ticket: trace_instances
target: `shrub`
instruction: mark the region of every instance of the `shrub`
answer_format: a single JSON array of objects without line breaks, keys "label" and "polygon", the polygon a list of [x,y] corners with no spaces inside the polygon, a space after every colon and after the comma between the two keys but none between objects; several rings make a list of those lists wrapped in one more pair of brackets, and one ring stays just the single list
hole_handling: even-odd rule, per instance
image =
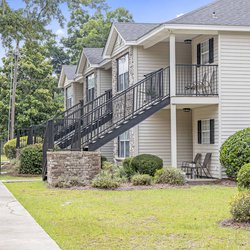
[{"label": "shrub", "polygon": [[137,174],[132,177],[132,181],[133,185],[151,185],[152,177],[150,175],[146,174]]},{"label": "shrub", "polygon": [[143,155],[139,155],[133,158],[131,162],[131,166],[135,173],[136,172],[137,172],[141,174],[148,174],[152,176],[154,175],[157,169],[161,169],[163,167],[163,163],[162,159],[157,156],[148,154],[141,154]]},{"label": "shrub", "polygon": [[103,167],[104,162],[107,162],[108,161],[106,157],[105,156],[101,156],[101,166]]},{"label": "shrub", "polygon": [[124,171],[126,177],[130,180],[131,178],[135,173],[135,172],[131,165],[131,161],[133,160],[133,157],[127,157],[127,158],[123,160],[122,164]]},{"label": "shrub", "polygon": [[[10,140],[4,144],[3,150],[5,155],[8,159],[12,159],[16,158],[16,138],[11,140]],[[27,136],[23,136],[25,137],[20,137],[20,146],[23,147],[27,146]]]},{"label": "shrub", "polygon": [[79,179],[79,177],[75,176],[62,176],[58,178],[58,182],[56,183],[55,187],[62,188],[67,188],[81,186],[85,186],[85,182]]},{"label": "shrub", "polygon": [[30,145],[23,148],[20,153],[20,164],[19,173],[22,174],[41,174],[42,170],[42,155],[43,157],[42,148],[42,144],[33,144],[35,145]]},{"label": "shrub", "polygon": [[221,147],[220,152],[220,158],[221,164],[225,167],[227,176],[232,178],[236,178],[238,172],[243,165],[249,162],[250,156],[250,127],[245,129],[237,132],[226,140]]},{"label": "shrub", "polygon": [[179,169],[171,167],[165,167],[167,168],[163,168],[156,171],[155,176],[154,178],[156,183],[162,184],[179,185],[183,185],[185,182],[185,177],[184,173],[182,173]]},{"label": "shrub", "polygon": [[244,192],[246,193],[241,193],[236,196],[234,200],[231,204],[231,211],[230,211],[232,215],[234,220],[238,222],[250,222],[250,192]]},{"label": "shrub", "polygon": [[241,190],[246,189],[250,189],[250,163],[246,164],[239,170],[239,171],[237,175],[238,188]]},{"label": "shrub", "polygon": [[93,187],[97,188],[106,189],[115,189],[119,187],[122,181],[121,178],[118,177],[114,175],[109,171],[105,170],[103,170],[98,174],[94,178],[91,183]]}]

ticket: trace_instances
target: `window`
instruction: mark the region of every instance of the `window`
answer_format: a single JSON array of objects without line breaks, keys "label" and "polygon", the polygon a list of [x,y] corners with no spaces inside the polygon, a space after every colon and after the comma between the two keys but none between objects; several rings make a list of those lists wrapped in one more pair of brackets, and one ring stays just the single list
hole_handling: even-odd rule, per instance
[{"label": "window", "polygon": [[202,65],[214,63],[214,38],[212,38],[210,39],[205,41],[197,45],[197,63],[198,65],[202,64]]},{"label": "window", "polygon": [[124,158],[129,157],[130,153],[129,155],[129,148],[130,144],[129,139],[129,131],[124,132],[126,133],[121,134],[118,138],[118,157],[120,158]]},{"label": "window", "polygon": [[209,119],[211,120],[199,120],[198,123],[198,144],[214,144],[214,119]]},{"label": "window", "polygon": [[72,107],[72,96],[70,92],[71,92],[71,87],[67,87],[69,88],[66,88],[66,97],[65,95],[66,99],[66,109],[68,109]]},{"label": "window", "polygon": [[206,41],[202,43],[201,44],[201,64],[203,64],[204,65],[209,63],[209,40]]},{"label": "window", "polygon": [[129,87],[129,83],[128,60],[128,54],[125,55],[117,60],[118,72],[117,87],[117,91],[122,91]]},{"label": "window", "polygon": [[95,91],[95,76],[93,72],[91,75],[87,76],[86,83],[87,83],[86,86],[86,96],[87,102],[92,101],[94,99]]}]

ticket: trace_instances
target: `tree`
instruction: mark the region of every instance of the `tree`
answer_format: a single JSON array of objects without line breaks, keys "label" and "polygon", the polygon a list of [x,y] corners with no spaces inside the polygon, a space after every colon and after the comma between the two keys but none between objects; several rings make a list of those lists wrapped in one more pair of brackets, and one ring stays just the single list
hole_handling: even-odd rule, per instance
[{"label": "tree", "polygon": [[71,58],[71,63],[77,63],[80,54],[83,47],[104,47],[109,33],[110,28],[113,22],[133,22],[132,16],[129,11],[123,8],[118,8],[113,11],[103,10],[99,10],[92,16],[88,13],[79,8],[71,13],[71,19],[68,25],[68,37],[61,40]]},{"label": "tree", "polygon": [[[50,61],[46,57],[47,47],[38,45],[33,47],[24,46],[20,51],[21,55],[19,63],[19,68],[18,81],[16,95],[16,128],[28,127],[31,125],[36,125],[41,123],[54,116],[58,112],[62,111],[63,105],[62,99],[57,88],[57,78],[53,74],[53,67]],[[0,128],[6,133],[7,128],[6,125],[8,121],[8,107],[9,87],[11,67],[10,66],[13,59],[11,55],[3,59],[4,66],[1,70],[0,85],[0,106],[4,108],[1,110],[3,119],[0,122]]]}]

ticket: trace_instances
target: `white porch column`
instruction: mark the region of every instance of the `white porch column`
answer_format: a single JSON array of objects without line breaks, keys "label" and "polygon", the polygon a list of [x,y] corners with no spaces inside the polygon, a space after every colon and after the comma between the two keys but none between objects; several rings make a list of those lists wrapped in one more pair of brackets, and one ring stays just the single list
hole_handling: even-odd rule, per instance
[{"label": "white porch column", "polygon": [[171,163],[172,167],[178,168],[177,167],[177,129],[176,112],[176,105],[172,104],[171,105],[171,118],[170,116],[171,122]]},{"label": "white porch column", "polygon": [[175,34],[172,34],[171,32],[169,39],[169,54],[170,74],[170,97],[175,96],[176,92],[176,43]]}]

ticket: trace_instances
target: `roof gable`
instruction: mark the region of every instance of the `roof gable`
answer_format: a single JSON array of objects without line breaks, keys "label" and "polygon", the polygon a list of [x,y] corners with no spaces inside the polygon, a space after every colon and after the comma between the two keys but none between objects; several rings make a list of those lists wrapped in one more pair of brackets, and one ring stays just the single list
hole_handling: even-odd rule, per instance
[{"label": "roof gable", "polygon": [[184,24],[205,25],[219,25],[242,26],[250,26],[250,0],[217,0],[209,4],[190,12],[172,20],[165,23],[168,24]]}]

